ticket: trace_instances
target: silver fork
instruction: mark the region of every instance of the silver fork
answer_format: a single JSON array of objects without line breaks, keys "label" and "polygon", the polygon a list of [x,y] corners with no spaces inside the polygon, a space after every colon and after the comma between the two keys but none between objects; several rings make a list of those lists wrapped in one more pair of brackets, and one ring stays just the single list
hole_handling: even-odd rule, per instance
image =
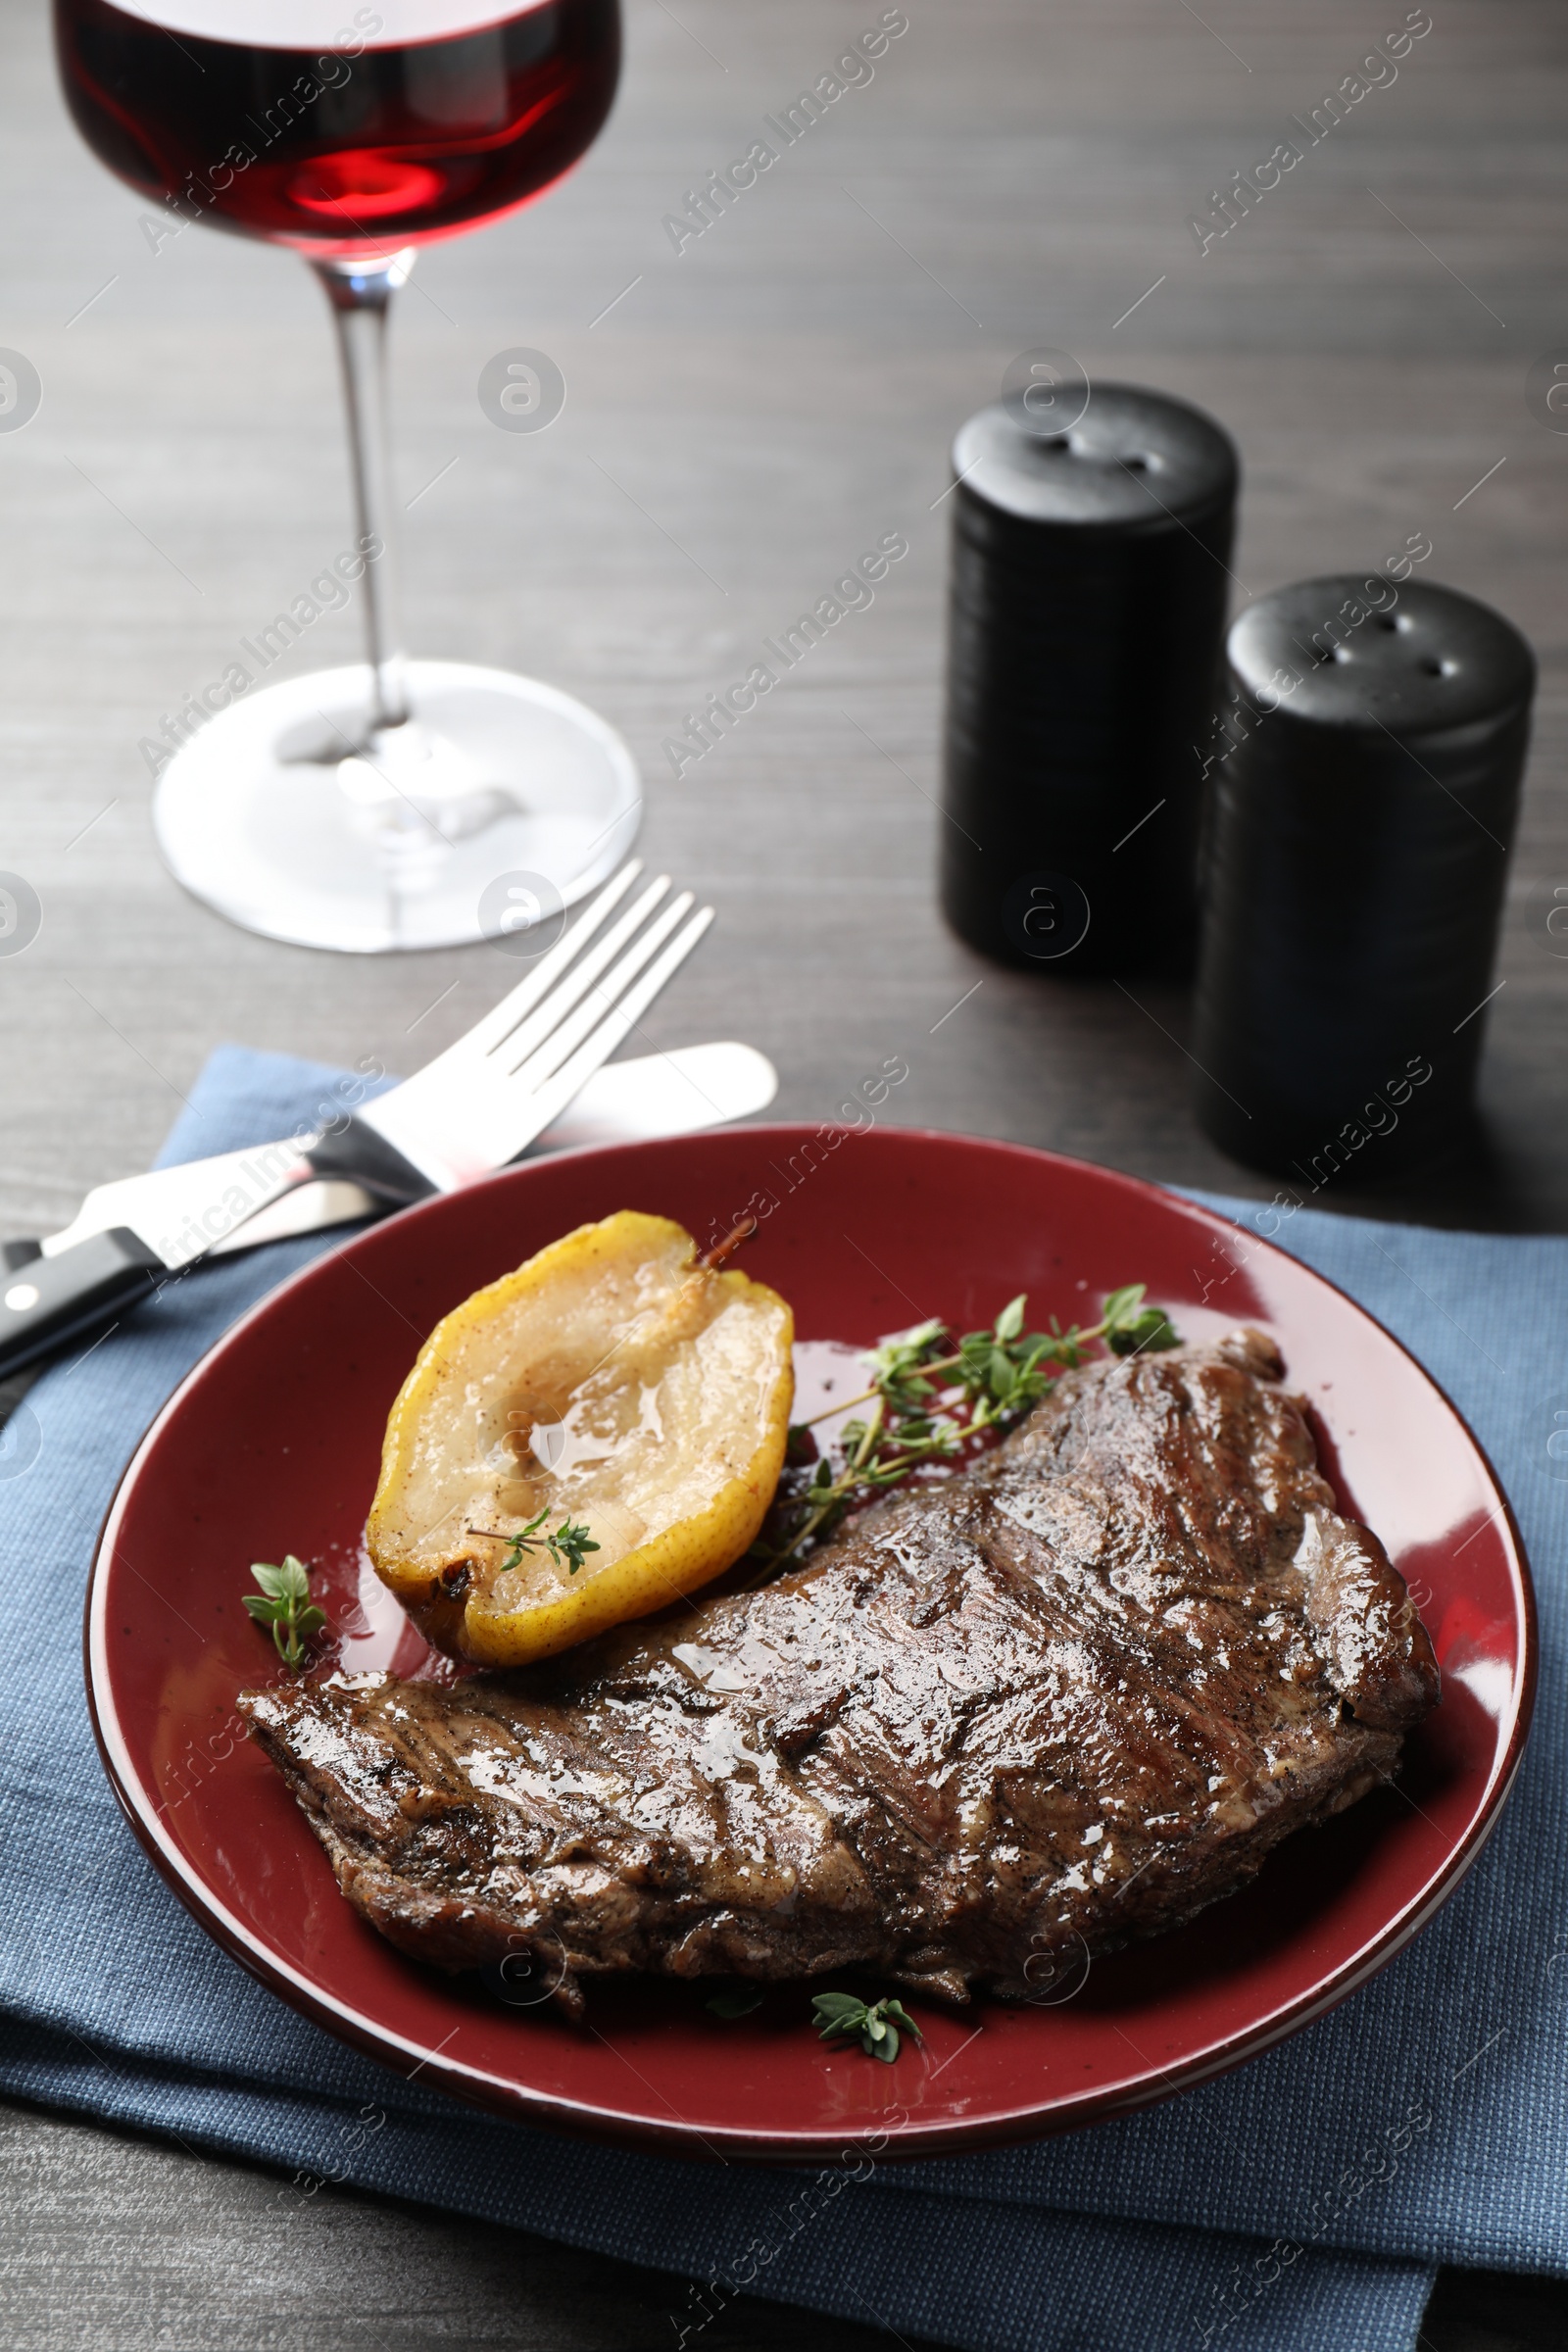
[{"label": "silver fork", "polygon": [[360,1107],[342,1127],[195,1165],[187,1188],[161,1191],[157,1233],[122,1224],[17,1268],[0,1294],[0,1375],[97,1325],[149,1292],[169,1273],[189,1266],[261,1210],[314,1177],[350,1177],[396,1201],[458,1189],[509,1163],[559,1117],[585,1084],[619,1047],[708,929],[714,915],[661,875],[621,906],[643,868],[635,859],[613,877],[565,934],[500,1004],[411,1078]]}]

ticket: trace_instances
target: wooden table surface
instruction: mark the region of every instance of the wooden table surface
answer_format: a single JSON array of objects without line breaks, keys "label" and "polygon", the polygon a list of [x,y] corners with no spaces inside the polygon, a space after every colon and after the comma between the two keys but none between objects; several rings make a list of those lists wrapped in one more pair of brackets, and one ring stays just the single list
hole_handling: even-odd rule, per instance
[{"label": "wooden table surface", "polygon": [[[630,0],[627,71],[614,119],[581,172],[537,210],[423,256],[395,330],[398,468],[414,649],[529,670],[586,698],[625,731],[648,779],[644,851],[714,901],[720,924],[647,1024],[660,1044],[734,1035],[762,1046],[781,1070],[780,1114],[823,1119],[861,1074],[902,1054],[899,1119],[1047,1144],[1155,1177],[1258,1193],[1192,1125],[1180,991],[1066,983],[989,968],[944,932],[932,896],[949,442],[1019,351],[1043,343],[1206,405],[1236,433],[1247,468],[1236,594],[1380,560],[1421,530],[1435,543],[1429,575],[1493,601],[1532,637],[1544,663],[1535,752],[1488,1040],[1484,1145],[1468,1163],[1392,1196],[1340,1196],[1346,1208],[1521,1229],[1568,1230],[1568,1094],[1560,1081],[1567,964],[1548,952],[1544,914],[1568,871],[1568,802],[1560,785],[1568,590],[1560,549],[1568,445],[1528,413],[1525,367],[1561,335],[1568,24],[1555,0],[1433,0],[1434,29],[1236,232],[1201,256],[1187,221],[1213,186],[1265,153],[1405,12],[1348,0],[905,0],[910,29],[735,210],[677,256],[661,223],[707,170],[741,151],[880,9],[821,0]],[[466,1027],[498,986],[487,949],[362,960],[292,951],[236,932],[180,894],[155,857],[140,742],[350,539],[333,363],[319,294],[287,255],[194,229],[154,252],[137,202],[79,148],[57,96],[41,9],[4,0],[0,172],[9,218],[0,339],[38,368],[44,404],[24,430],[1,434],[0,866],[28,879],[44,908],[37,940],[0,964],[0,1234],[64,1223],[85,1185],[143,1165],[220,1039],[404,1069]],[[666,2345],[669,2280],[347,2192],[324,2195],[281,2235],[265,2174],[16,2108],[4,2112],[3,2346]],[[677,781],[661,744],[877,537],[897,530],[910,554],[735,734]],[[1438,2352],[1563,2342],[1568,2311],[1561,2288],[1449,2277],[1425,2328]],[[497,432],[474,397],[484,361],[516,343],[548,350],[567,381],[565,413],[546,434]],[[797,2319],[742,2302],[709,2332],[713,2352],[795,2339]],[[324,616],[289,659],[301,669],[356,657],[352,614]],[[823,2349],[871,2341],[866,2329],[811,2322]]]}]

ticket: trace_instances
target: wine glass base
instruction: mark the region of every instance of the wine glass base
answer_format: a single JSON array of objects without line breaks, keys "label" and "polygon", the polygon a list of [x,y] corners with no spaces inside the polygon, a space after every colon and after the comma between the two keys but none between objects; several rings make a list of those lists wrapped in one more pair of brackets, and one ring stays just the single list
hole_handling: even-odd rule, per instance
[{"label": "wine glass base", "polygon": [[512,939],[582,898],[620,863],[636,835],[642,807],[638,770],[620,735],[580,702],[537,680],[459,663],[416,661],[406,669],[414,721],[367,739],[370,672],[363,664],[309,674],[248,696],[217,715],[173,757],[159,778],[152,814],[161,855],[181,885],[240,927],[293,944],[351,953],[381,953]]}]

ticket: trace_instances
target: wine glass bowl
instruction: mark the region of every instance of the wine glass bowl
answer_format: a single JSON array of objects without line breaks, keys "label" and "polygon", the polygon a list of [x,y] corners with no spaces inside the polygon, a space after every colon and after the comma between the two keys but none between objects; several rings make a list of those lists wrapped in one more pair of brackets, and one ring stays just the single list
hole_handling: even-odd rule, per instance
[{"label": "wine glass bowl", "polygon": [[160,209],[143,222],[156,245],[194,221],[292,248],[311,264],[332,306],[345,386],[368,659],[363,668],[318,673],[253,692],[250,682],[160,769],[153,817],[165,862],[193,893],[244,927],[295,943],[353,952],[450,945],[491,935],[495,877],[525,870],[566,906],[621,861],[637,830],[641,793],[632,755],[609,723],[568,696],[536,680],[460,663],[405,662],[397,624],[384,365],[387,311],[422,244],[486,224],[546,191],[584,154],[608,116],[620,71],[619,0],[526,0],[486,18],[483,0],[384,0],[350,11],[336,0],[55,0],[57,55],[72,116],[95,156]]},{"label": "wine glass bowl", "polygon": [[[189,218],[323,258],[389,252],[482,225],[546,190],[580,158],[602,127],[614,94],[621,56],[617,0],[539,0],[485,22],[484,0],[357,9],[318,8],[254,0],[146,0],[130,10],[107,0],[56,0],[57,38],[68,103],[78,129],[99,159],[142,193]],[[454,28],[441,37],[391,38],[398,22]],[[313,42],[293,40],[314,18],[338,30]]]}]

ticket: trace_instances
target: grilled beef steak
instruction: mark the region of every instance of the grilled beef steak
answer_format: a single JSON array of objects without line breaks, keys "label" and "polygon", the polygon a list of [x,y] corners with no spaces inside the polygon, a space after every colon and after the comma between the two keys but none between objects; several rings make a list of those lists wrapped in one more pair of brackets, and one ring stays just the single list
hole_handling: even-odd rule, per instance
[{"label": "grilled beef steak", "polygon": [[544,1668],[443,1686],[374,1676],[255,1690],[239,1701],[330,1856],[344,1894],[403,1950],[453,1971],[527,1950],[564,1970],[556,1999],[579,2013],[583,1980],[610,1971],[792,1979],[854,1966],[960,2000],[974,1984],[1028,1998],[1073,1951],[1102,1949],[1173,1925],[1248,1881],[1279,1839],[1350,1804],[1394,1771],[1404,1733],[1436,1703],[1438,1674],[1425,1631],[1375,1535],[1340,1516],[1271,1341],[1243,1331],[1222,1342],[1065,1373],[1017,1433],[963,1475],[904,1491],[863,1515],[783,1581],[608,1637]]}]

